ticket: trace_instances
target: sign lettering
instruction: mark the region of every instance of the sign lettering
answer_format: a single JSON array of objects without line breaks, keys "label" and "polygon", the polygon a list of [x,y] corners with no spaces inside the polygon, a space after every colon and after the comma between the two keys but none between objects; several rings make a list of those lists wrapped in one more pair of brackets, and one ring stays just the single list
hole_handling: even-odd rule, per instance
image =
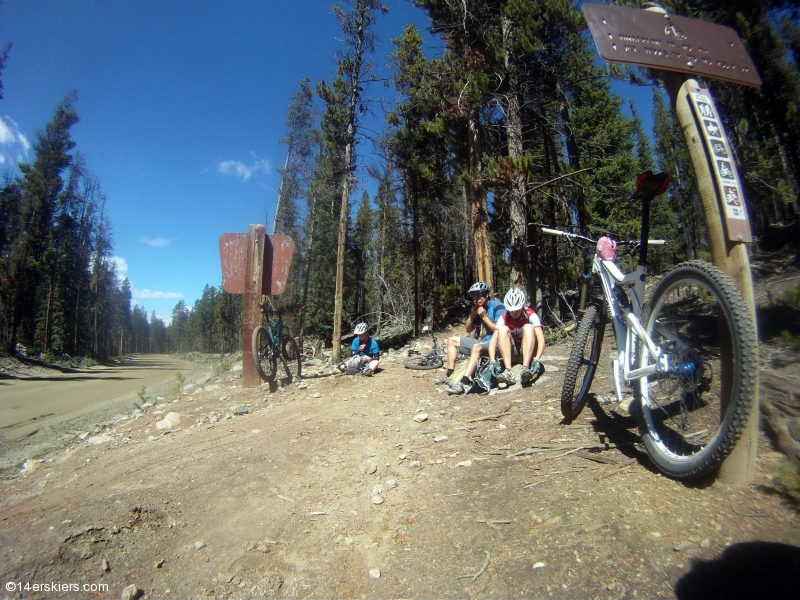
[{"label": "sign lettering", "polygon": [[622,63],[699,75],[757,87],[761,85],[761,80],[737,33],[729,27],[673,15],[668,15],[632,8],[587,3],[582,7],[601,57],[608,62]]}]

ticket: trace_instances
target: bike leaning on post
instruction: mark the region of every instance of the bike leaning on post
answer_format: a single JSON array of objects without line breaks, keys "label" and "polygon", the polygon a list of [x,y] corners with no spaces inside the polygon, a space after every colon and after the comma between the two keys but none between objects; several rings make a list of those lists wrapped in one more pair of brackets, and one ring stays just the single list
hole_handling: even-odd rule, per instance
[{"label": "bike leaning on post", "polygon": [[[305,310],[305,305],[299,304],[284,307],[273,311],[266,302],[259,302],[259,307],[264,317],[264,325],[256,327],[253,331],[251,338],[251,349],[256,368],[262,379],[267,382],[275,381],[278,371],[278,364],[279,360],[290,383],[295,381],[301,377],[301,354],[297,343],[285,327],[283,317],[286,314]],[[273,324],[268,316],[272,313],[277,314],[277,319]]]},{"label": "bike leaning on post", "polygon": [[[648,245],[666,243],[649,239],[649,202],[668,188],[669,177],[648,172],[639,177],[634,198],[643,204],[640,241],[614,243],[608,238],[595,239],[544,227],[542,233],[558,236],[592,256],[592,277],[584,279],[584,285],[600,292],[589,296],[575,335],[562,389],[561,410],[567,420],[575,420],[585,405],[599,358],[606,324],[610,321],[619,353],[612,361],[612,373],[617,401],[624,402],[623,383],[633,387],[633,399],[628,408],[636,416],[645,449],[658,469],[674,479],[698,479],[717,467],[731,451],[740,437],[752,404],[756,378],[755,330],[744,300],[725,273],[708,263],[695,260],[676,265],[658,282],[645,305],[644,300]],[[625,275],[615,262],[617,245],[639,253],[638,267]],[[621,286],[632,285],[630,296]]]}]

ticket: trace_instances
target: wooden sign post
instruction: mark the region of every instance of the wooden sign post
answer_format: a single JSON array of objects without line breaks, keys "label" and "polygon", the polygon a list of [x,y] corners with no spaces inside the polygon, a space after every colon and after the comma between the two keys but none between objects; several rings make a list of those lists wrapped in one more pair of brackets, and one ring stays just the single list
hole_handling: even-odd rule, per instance
[{"label": "wooden sign post", "polygon": [[[756,87],[761,86],[761,80],[736,31],[723,26],[668,14],[663,8],[655,7],[646,10],[585,3],[583,9],[601,57],[606,61],[661,69],[672,104],[688,145],[704,209],[713,263],[731,278],[746,302],[755,329],[756,325],[753,285],[747,245],[752,239],[741,183],[719,115],[708,90],[702,89],[693,76],[698,75]],[[759,386],[757,376],[749,420],[737,445],[721,466],[718,478],[727,483],[743,484],[754,480],[759,416]]]},{"label": "wooden sign post", "polygon": [[250,341],[255,328],[263,323],[259,303],[265,301],[267,295],[279,295],[284,291],[288,276],[294,244],[293,240],[287,236],[277,235],[267,236],[265,225],[251,225],[247,234],[237,233],[227,233],[220,237],[220,252],[223,276],[223,286],[226,291],[233,294],[244,294],[244,309],[242,334],[243,356],[242,387],[249,388],[259,387],[261,379],[256,369]]}]

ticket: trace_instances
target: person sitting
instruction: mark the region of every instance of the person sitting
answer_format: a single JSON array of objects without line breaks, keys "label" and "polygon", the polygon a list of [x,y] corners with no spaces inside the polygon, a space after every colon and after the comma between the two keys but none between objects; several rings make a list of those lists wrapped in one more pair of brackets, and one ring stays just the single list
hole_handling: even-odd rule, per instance
[{"label": "person sitting", "polygon": [[481,338],[455,336],[449,339],[447,345],[447,356],[446,373],[436,380],[436,383],[444,383],[448,386],[458,386],[461,382],[451,382],[450,377],[454,371],[457,358],[459,353],[470,356],[470,364],[476,365],[480,357],[488,355],[490,341],[496,329],[496,324],[501,315],[506,311],[502,303],[490,299],[490,288],[485,282],[479,281],[472,285],[468,292],[473,304],[466,326],[467,335],[477,329],[479,336],[482,327],[487,333]]},{"label": "person sitting", "polygon": [[495,363],[495,354],[497,342],[498,330],[495,330],[490,339],[488,351],[489,361],[489,371],[482,376],[474,377],[478,369],[481,353],[471,351],[467,365],[461,377],[458,381],[449,381],[445,386],[445,391],[449,394],[466,394],[477,384],[479,391],[486,394],[490,391],[491,370]]},{"label": "person sitting", "polygon": [[350,359],[339,366],[339,370],[344,373],[354,374],[360,372],[366,376],[372,376],[378,368],[380,353],[379,347],[377,342],[369,336],[368,327],[367,323],[361,322],[356,325],[353,332],[356,336],[353,340],[351,347],[352,355]]},{"label": "person sitting", "polygon": [[[523,364],[520,374],[521,385],[530,385],[535,377],[544,372],[540,361],[545,345],[544,335],[540,319],[533,309],[527,305],[524,291],[512,287],[504,298],[505,312],[497,322],[497,337],[493,341],[499,349],[505,368],[495,375],[497,381],[511,385],[517,382],[511,367],[515,364]],[[490,360],[495,361],[495,348],[491,347],[489,352]]]}]

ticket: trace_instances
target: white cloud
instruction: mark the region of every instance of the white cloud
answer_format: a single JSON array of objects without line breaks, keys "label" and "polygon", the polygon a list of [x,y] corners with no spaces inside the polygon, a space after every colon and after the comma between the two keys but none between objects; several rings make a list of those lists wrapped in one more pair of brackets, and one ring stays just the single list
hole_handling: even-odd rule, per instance
[{"label": "white cloud", "polygon": [[11,143],[16,139],[14,134],[10,128],[5,122],[4,119],[0,118],[0,144],[4,144],[3,145]]},{"label": "white cloud", "polygon": [[24,162],[27,158],[31,145],[27,138],[20,132],[16,122],[7,116],[5,117],[0,117],[0,164],[4,164],[12,161],[11,157],[15,157],[13,161],[14,163]]},{"label": "white cloud", "polygon": [[183,293],[171,292],[154,291],[146,289],[141,289],[134,288],[132,294],[134,298],[145,300],[164,299],[179,299],[184,297]]},{"label": "white cloud", "polygon": [[228,160],[220,162],[217,166],[218,172],[224,175],[229,175],[238,177],[243,181],[248,181],[253,175],[257,174],[272,175],[272,168],[270,162],[265,159],[261,159],[251,151],[252,161],[248,164],[235,160]]},{"label": "white cloud", "polygon": [[127,276],[128,270],[128,265],[125,259],[121,257],[115,256],[109,257],[109,262],[116,266],[116,271],[117,277],[120,281],[124,280]]},{"label": "white cloud", "polygon": [[222,175],[234,175],[242,179],[242,181],[247,181],[253,174],[252,170],[239,161],[230,160],[219,163],[218,170]]},{"label": "white cloud", "polygon": [[166,246],[170,244],[170,240],[162,237],[150,238],[142,236],[137,240],[148,245],[152,247],[162,247]]}]

